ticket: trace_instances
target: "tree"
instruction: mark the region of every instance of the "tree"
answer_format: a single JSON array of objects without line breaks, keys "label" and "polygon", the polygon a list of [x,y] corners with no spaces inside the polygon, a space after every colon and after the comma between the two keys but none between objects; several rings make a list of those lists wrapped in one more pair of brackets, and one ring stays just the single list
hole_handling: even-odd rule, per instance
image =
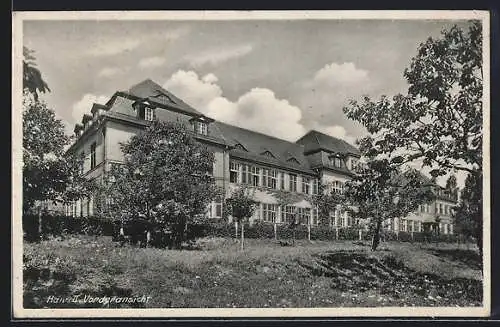
[{"label": "tree", "polygon": [[35,101],[38,101],[39,93],[44,93],[50,90],[47,84],[43,79],[40,71],[36,66],[35,58],[33,54],[35,52],[27,48],[28,47],[23,47],[23,89],[26,89],[33,97]]},{"label": "tree", "polygon": [[182,123],[172,122],[153,121],[145,130],[134,136],[127,142],[120,145],[125,157],[125,163],[114,168],[108,177],[109,184],[105,186],[109,195],[107,200],[109,204],[108,209],[113,217],[124,220],[134,220],[140,217],[153,224],[172,231],[175,248],[180,249],[183,241],[185,241],[188,224],[204,214],[208,205],[219,193],[211,174],[213,169],[214,155],[206,146],[195,140]]},{"label": "tree", "polygon": [[483,243],[482,234],[483,225],[482,214],[482,176],[477,174],[469,174],[466,179],[464,188],[461,193],[460,201],[453,214],[453,217],[457,227],[458,231],[467,237],[474,237],[481,255],[482,255],[482,241]]},{"label": "tree", "polygon": [[80,176],[79,169],[82,159],[65,154],[64,148],[71,141],[64,133],[64,125],[61,120],[57,119],[53,110],[48,108],[45,103],[33,100],[25,94],[23,100],[23,214],[38,213],[38,228],[39,236],[42,236],[43,227],[42,214],[42,207],[48,201],[54,203],[67,203],[88,196],[93,184]]},{"label": "tree", "polygon": [[[276,196],[278,206],[280,207],[282,212],[285,212],[287,206],[293,205],[303,199],[304,197],[297,193],[283,190],[281,189],[275,192],[275,198]],[[297,226],[301,223],[298,216],[297,208],[294,208],[294,210],[291,214],[291,218],[289,221],[285,221],[290,229],[292,229],[292,239],[293,245],[295,244],[296,234],[296,230]],[[285,219],[288,217],[284,214]]]},{"label": "tree", "polygon": [[[431,168],[430,174],[435,177],[445,175],[451,171],[462,171],[482,177],[482,94],[483,83],[482,60],[482,29],[480,21],[471,21],[467,32],[455,26],[448,30],[444,30],[440,39],[429,38],[419,46],[417,54],[412,60],[410,65],[403,73],[409,85],[407,94],[397,94],[391,99],[384,95],[376,102],[366,95],[361,102],[350,100],[349,105],[343,109],[347,117],[362,124],[371,135],[360,140],[361,150],[373,156],[384,155],[390,159],[389,163],[401,165],[419,160],[423,166]],[[477,219],[482,219],[482,215],[474,214]]]},{"label": "tree", "polygon": [[226,206],[228,211],[232,217],[234,217],[235,221],[241,225],[241,249],[244,250],[244,222],[250,218],[253,214],[256,208],[257,202],[253,200],[253,194],[251,194],[250,190],[244,187],[240,187],[233,191],[230,197],[226,199]]},{"label": "tree", "polygon": [[343,195],[335,192],[326,184],[321,183],[318,186],[318,193],[314,195],[310,196],[310,202],[318,208],[318,212],[322,224],[328,224],[330,215],[333,212],[342,204],[344,203],[344,199]]},{"label": "tree", "polygon": [[23,124],[23,207],[25,212],[32,209],[37,201],[44,201],[49,200],[56,201],[64,191],[71,175],[71,164],[64,156],[64,147],[68,144],[69,139],[64,132],[64,125],[60,120],[56,119],[54,111],[50,109],[43,103],[36,101],[31,101],[26,97],[24,97]]},{"label": "tree", "polygon": [[387,159],[379,160],[372,159],[367,162],[367,167],[354,176],[354,178],[346,183],[344,208],[354,217],[361,219],[368,219],[370,222],[370,227],[372,234],[372,243],[371,248],[374,252],[379,245],[380,239],[380,233],[383,222],[389,219],[405,216],[412,211],[416,210],[420,204],[431,200],[433,196],[430,184],[425,182],[416,170],[412,169],[402,171],[397,167],[390,165]]}]

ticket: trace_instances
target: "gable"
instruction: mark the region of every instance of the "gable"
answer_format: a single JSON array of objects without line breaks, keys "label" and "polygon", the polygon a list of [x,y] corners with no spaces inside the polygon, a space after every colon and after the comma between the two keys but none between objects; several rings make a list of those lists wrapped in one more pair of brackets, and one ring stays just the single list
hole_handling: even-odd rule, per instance
[{"label": "gable", "polygon": [[267,151],[262,152],[261,155],[273,158],[275,158],[275,157],[269,150],[265,150]]}]

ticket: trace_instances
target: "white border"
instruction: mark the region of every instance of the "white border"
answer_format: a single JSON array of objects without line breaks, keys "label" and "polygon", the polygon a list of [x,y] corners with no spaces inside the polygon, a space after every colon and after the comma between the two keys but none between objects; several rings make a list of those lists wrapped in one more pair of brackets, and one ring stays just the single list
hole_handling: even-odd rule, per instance
[{"label": "white border", "polygon": [[[490,93],[490,32],[489,11],[470,11],[148,11],[114,11],[100,12],[96,11],[68,12],[13,12],[12,35],[13,48],[12,57],[12,107],[12,213],[12,277],[12,305],[14,318],[136,318],[159,317],[171,318],[218,317],[262,317],[370,317],[482,317],[490,315],[491,299],[490,212],[490,137],[489,133]],[[90,309],[22,309],[23,296],[22,265],[23,239],[21,222],[22,214],[22,69],[23,20],[288,20],[310,19],[321,20],[344,19],[392,19],[403,20],[422,19],[445,20],[477,19],[483,22],[483,72],[484,76],[483,97],[483,126],[484,134],[483,143],[484,181],[483,194],[484,216],[483,234],[484,256],[484,273],[483,306],[471,308],[439,307],[392,307],[370,308],[284,308],[254,309],[250,308],[222,309]]]}]

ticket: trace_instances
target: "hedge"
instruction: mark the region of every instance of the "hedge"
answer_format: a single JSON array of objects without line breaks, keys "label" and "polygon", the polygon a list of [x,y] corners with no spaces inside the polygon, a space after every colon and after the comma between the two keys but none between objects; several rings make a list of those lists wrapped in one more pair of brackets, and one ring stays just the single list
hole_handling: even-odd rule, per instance
[{"label": "hedge", "polygon": [[[42,235],[45,237],[50,235],[55,236],[66,234],[78,234],[112,236],[116,226],[112,220],[99,217],[73,217],[61,215],[42,215]],[[211,237],[234,238],[236,233],[235,225],[220,221],[209,219],[188,224],[187,233],[187,240],[193,240],[203,237]],[[387,241],[416,242],[451,242],[464,241],[461,237],[455,234],[451,235],[432,235],[428,233],[416,232],[412,233],[388,231],[384,229],[381,233],[381,239]],[[324,226],[310,226],[310,240],[326,241],[333,240],[359,240],[359,227],[339,228],[337,232],[334,228]],[[252,224],[245,223],[245,237],[251,239],[275,239],[274,223],[258,221]],[[277,224],[277,238],[283,240],[295,238],[299,240],[308,238],[308,229],[306,225],[300,225],[293,228],[285,224]],[[38,232],[38,215],[23,215],[23,229],[26,239],[31,241],[40,239]],[[372,235],[370,231],[362,229],[361,239],[366,241],[371,240]],[[242,229],[238,228],[238,238]]]},{"label": "hedge", "polygon": [[[61,215],[42,215],[42,236],[59,236],[65,234],[77,234],[94,235],[113,236],[113,224],[112,220],[98,217],[76,217]],[[23,215],[23,230],[27,240],[36,240],[40,238],[39,231],[39,219],[38,215]]]}]

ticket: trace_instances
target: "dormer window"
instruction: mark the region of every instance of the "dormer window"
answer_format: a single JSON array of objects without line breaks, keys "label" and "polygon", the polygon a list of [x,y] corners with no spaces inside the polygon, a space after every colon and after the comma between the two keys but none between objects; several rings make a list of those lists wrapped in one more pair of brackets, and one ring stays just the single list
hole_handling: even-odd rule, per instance
[{"label": "dormer window", "polygon": [[234,148],[242,151],[248,151],[239,143],[238,143],[234,145]]},{"label": "dormer window", "polygon": [[334,156],[330,158],[330,165],[331,165],[336,168],[341,168],[341,158],[337,156]]},{"label": "dormer window", "polygon": [[154,108],[152,104],[148,101],[145,101],[141,102],[136,102],[132,105],[137,114],[137,118],[148,121],[153,121],[155,116],[154,112]]},{"label": "dormer window", "polygon": [[154,112],[153,108],[147,107],[145,107],[144,110],[144,119],[148,121],[153,121],[154,117]]},{"label": "dormer window", "polygon": [[261,154],[268,157],[275,158],[275,156],[269,151],[267,150],[262,153]]},{"label": "dormer window", "polygon": [[208,126],[206,122],[196,120],[193,122],[194,130],[197,134],[205,135],[208,135]]}]

